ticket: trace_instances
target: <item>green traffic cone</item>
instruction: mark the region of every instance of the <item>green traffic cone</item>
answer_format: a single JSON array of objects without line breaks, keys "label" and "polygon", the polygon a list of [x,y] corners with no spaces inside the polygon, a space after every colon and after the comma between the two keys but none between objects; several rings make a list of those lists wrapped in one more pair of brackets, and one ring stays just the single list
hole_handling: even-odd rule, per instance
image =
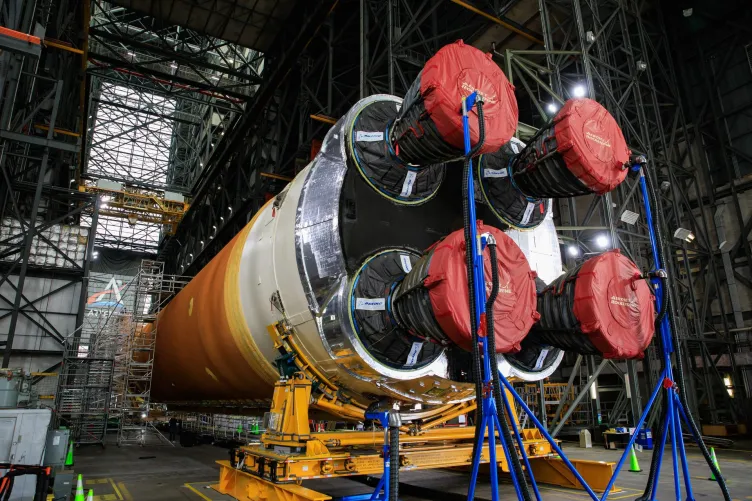
[{"label": "green traffic cone", "polygon": [[93,489],[90,489],[86,498],[86,501],[94,501],[94,496]]},{"label": "green traffic cone", "polygon": [[[720,469],[716,455],[713,447],[710,448],[711,457],[713,464],[720,473]],[[711,474],[708,480],[715,481],[716,481],[716,478],[712,469],[711,470]]]},{"label": "green traffic cone", "polygon": [[66,467],[75,465],[74,464],[74,454],[73,450],[74,448],[74,444],[72,440],[71,439],[69,446],[68,452],[66,457],[65,464]]},{"label": "green traffic cone", "polygon": [[74,501],[86,501],[85,498],[84,494],[83,485],[82,475],[80,473],[78,476],[76,491],[75,494]]},{"label": "green traffic cone", "polygon": [[632,472],[640,472],[642,471],[639,466],[635,451],[634,446],[631,448],[630,457],[630,466],[629,471]]}]

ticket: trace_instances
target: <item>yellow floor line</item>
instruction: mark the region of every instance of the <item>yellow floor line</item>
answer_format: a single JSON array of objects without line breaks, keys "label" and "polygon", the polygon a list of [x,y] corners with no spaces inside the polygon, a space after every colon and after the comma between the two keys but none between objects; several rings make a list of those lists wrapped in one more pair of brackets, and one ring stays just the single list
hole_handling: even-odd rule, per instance
[{"label": "yellow floor line", "polygon": [[119,489],[122,494],[124,500],[129,501],[134,501],[133,497],[125,486],[123,482],[119,482],[117,485]]},{"label": "yellow floor line", "polygon": [[204,500],[207,501],[212,501],[211,498],[210,498],[205,495],[188,483],[186,483],[183,485],[196,494]]},{"label": "yellow floor line", "polygon": [[108,479],[111,485],[117,496],[117,499],[121,501],[123,501],[124,498],[123,498],[122,494],[116,485],[114,481],[110,478],[111,479]]}]

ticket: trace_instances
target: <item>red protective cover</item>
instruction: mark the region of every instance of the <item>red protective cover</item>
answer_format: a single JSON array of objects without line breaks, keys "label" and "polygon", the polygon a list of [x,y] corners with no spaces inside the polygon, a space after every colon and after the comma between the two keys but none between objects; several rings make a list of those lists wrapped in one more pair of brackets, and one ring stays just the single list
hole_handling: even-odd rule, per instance
[{"label": "red protective cover", "polygon": [[[497,244],[497,260],[499,264],[499,292],[494,307],[494,329],[497,353],[519,352],[521,342],[539,316],[536,309],[535,273],[531,270],[524,254],[513,240],[499,229],[485,225],[478,221],[478,234],[489,232],[495,237]],[[459,229],[437,244],[429,268],[429,274],[424,283],[429,289],[429,294],[434,314],[441,328],[452,341],[465,350],[472,351],[472,340],[470,328],[469,301],[465,259],[465,245],[463,231]],[[484,251],[484,270],[487,296],[491,290],[491,264],[489,250]]]},{"label": "red protective cover", "polygon": [[580,329],[589,336],[594,346],[607,358],[626,359],[643,358],[644,352],[651,341],[655,331],[655,302],[647,282],[640,278],[641,272],[631,260],[621,254],[618,249],[606,252],[584,263],[577,276],[573,313],[580,323]]},{"label": "red protective cover", "polygon": [[557,150],[562,156],[569,170],[581,181],[596,193],[601,194],[611,191],[624,180],[628,172],[623,166],[629,159],[630,153],[620,127],[610,113],[597,102],[586,98],[569,100],[557,115],[554,130],[557,143]]},{"label": "red protective cover", "polygon": [[[512,137],[516,129],[518,120],[518,109],[513,87],[499,67],[488,54],[459,40],[442,48],[428,60],[422,71],[420,92],[424,99],[425,108],[445,141],[460,150],[464,150],[464,141],[461,111],[462,99],[476,90],[483,96],[483,107],[485,127],[485,140],[480,152],[485,153],[495,152]],[[471,142],[474,146],[478,141],[478,119],[475,107],[469,117]]]}]

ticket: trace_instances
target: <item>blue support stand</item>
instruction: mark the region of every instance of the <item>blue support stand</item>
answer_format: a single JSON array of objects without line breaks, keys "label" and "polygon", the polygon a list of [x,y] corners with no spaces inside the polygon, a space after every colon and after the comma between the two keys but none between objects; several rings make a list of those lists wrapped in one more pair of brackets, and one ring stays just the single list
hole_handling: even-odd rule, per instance
[{"label": "blue support stand", "polygon": [[365,413],[365,419],[378,420],[384,429],[385,437],[382,451],[383,455],[384,467],[382,476],[373,492],[364,494],[344,496],[339,499],[339,501],[387,501],[389,498],[389,489],[390,485],[389,481],[390,467],[390,448],[388,436],[389,424],[389,412]]},{"label": "blue support stand", "polygon": [[[472,463],[472,471],[468,494],[468,501],[474,500],[484,440],[488,444],[492,501],[499,501],[496,449],[497,434],[508,464],[512,465],[511,454],[517,454],[514,443],[506,443],[501,427],[492,388],[492,371],[497,370],[495,354],[489,354],[487,339],[484,332],[480,334],[480,344],[483,367],[483,393],[480,400],[483,418],[481,423],[476,423],[481,429]],[[469,208],[470,240],[474,242],[472,294],[475,300],[475,330],[479,329],[486,312],[485,307],[487,298],[484,274],[483,252],[491,236],[487,234],[479,236],[477,232],[472,159],[468,158],[469,165],[466,196]],[[533,414],[505,377],[499,373],[501,382],[531,419],[594,501],[598,501],[598,498],[544,427]],[[462,100],[462,117],[465,155],[469,158],[472,147],[470,135],[468,114],[476,104],[478,95],[474,92]],[[540,493],[534,478],[521,435],[513,418],[512,426],[521,455],[537,501],[541,501]],[[510,475],[518,500],[523,501],[523,496],[519,480],[514,468],[510,467]],[[511,406],[504,395],[503,401],[509,416],[513,416]],[[494,367],[490,364],[493,358]]]},{"label": "blue support stand", "polygon": [[[635,428],[640,431],[662,387],[665,391],[666,418],[662,424],[659,440],[656,445],[659,449],[655,469],[655,478],[649,500],[655,501],[666,444],[671,437],[671,452],[673,463],[673,482],[676,501],[681,501],[682,494],[679,467],[680,463],[686,491],[686,501],[695,501],[682,434],[681,422],[682,418],[688,423],[688,429],[692,429],[687,420],[686,411],[681,403],[673,376],[671,357],[674,351],[673,338],[667,312],[663,317],[659,325],[659,332],[663,346],[663,359],[665,368]],[[653,214],[647,187],[644,169],[640,163],[631,168],[639,173],[639,180],[654,263],[654,268],[651,280],[655,289],[656,306],[659,312],[665,300],[664,282],[657,275],[665,274],[658,250]],[[635,432],[631,437],[616,467],[601,501],[606,501],[618,475],[639,433]],[[700,443],[702,437],[694,436],[695,441]]]}]

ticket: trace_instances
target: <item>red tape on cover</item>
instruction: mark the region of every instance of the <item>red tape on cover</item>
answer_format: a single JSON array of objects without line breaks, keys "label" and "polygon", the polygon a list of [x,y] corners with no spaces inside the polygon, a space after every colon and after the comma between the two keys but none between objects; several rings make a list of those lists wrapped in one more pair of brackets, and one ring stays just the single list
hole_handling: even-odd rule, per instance
[{"label": "red tape on cover", "polygon": [[557,150],[562,156],[569,170],[584,184],[596,193],[601,194],[611,191],[624,180],[628,172],[623,166],[628,161],[630,153],[620,127],[608,111],[598,103],[590,99],[569,99],[557,115],[554,131],[557,144]]},{"label": "red tape on cover", "polygon": [[[520,344],[539,317],[536,308],[535,273],[531,270],[523,253],[514,241],[500,230],[478,222],[478,234],[490,232],[497,240],[497,258],[499,265],[499,292],[494,307],[494,326],[497,352],[501,354],[520,351]],[[463,231],[459,229],[438,243],[431,259],[428,277],[423,283],[429,288],[429,295],[435,317],[444,332],[452,341],[465,350],[472,350],[470,323],[468,287],[465,261],[465,247]],[[484,251],[484,269],[487,295],[491,290],[491,266],[489,250]]]},{"label": "red tape on cover", "polygon": [[643,358],[644,352],[654,336],[655,302],[649,286],[645,280],[637,278],[641,274],[636,265],[617,250],[613,250],[602,254],[585,262],[579,272],[576,279],[573,313],[580,323],[580,329],[589,336],[593,344],[606,358],[627,359]]},{"label": "red tape on cover", "polygon": [[[480,152],[485,153],[495,152],[513,136],[518,123],[518,109],[513,87],[499,67],[492,59],[490,55],[460,41],[445,46],[428,60],[422,71],[420,92],[424,99],[425,108],[445,141],[460,150],[464,149],[462,119],[460,111],[462,99],[476,90],[483,98],[483,107],[485,126],[485,140]],[[477,114],[474,110],[469,117],[471,144],[475,145],[478,141],[478,119]]]}]

